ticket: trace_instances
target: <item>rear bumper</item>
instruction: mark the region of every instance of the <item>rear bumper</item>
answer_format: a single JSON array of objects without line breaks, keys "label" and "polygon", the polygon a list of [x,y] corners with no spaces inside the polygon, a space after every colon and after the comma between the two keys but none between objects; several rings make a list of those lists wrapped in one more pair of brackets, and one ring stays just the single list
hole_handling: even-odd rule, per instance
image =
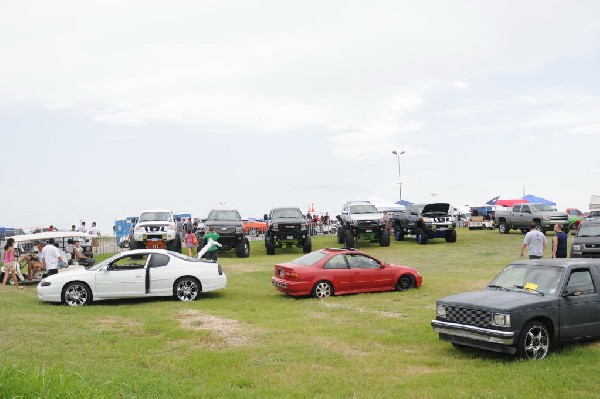
[{"label": "rear bumper", "polygon": [[309,283],[303,282],[295,282],[283,279],[273,276],[272,279],[272,283],[275,288],[276,289],[281,292],[293,296],[303,296],[310,295],[313,286]]}]

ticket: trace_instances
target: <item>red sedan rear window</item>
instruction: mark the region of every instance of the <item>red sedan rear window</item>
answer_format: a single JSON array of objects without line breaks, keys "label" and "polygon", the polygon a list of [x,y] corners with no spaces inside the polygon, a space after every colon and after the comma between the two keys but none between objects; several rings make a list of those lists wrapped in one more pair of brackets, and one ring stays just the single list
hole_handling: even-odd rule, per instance
[{"label": "red sedan rear window", "polygon": [[304,266],[307,265],[312,265],[316,263],[326,257],[328,255],[325,253],[320,251],[316,251],[305,255],[290,262],[291,263]]}]

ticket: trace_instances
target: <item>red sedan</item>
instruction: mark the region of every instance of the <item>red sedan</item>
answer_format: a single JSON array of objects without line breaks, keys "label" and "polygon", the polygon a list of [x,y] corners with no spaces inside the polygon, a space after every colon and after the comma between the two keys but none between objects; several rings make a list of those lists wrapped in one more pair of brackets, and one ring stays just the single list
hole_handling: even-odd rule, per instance
[{"label": "red sedan", "polygon": [[388,291],[396,290],[400,291],[420,287],[422,283],[422,277],[416,269],[403,266],[389,264],[379,260],[360,251],[351,249],[322,249],[305,255],[290,262],[275,265],[272,283],[277,290],[292,296],[304,296],[308,295],[321,299],[334,295],[353,293]]}]

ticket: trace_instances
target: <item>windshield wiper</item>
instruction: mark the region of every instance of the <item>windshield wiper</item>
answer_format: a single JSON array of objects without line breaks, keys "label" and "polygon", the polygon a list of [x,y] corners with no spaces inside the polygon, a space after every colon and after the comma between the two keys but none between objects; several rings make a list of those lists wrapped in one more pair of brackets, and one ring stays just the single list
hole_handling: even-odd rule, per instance
[{"label": "windshield wiper", "polygon": [[521,285],[513,285],[513,287],[520,289],[521,289],[525,290],[529,292],[533,292],[539,294],[543,296],[545,296],[546,295],[542,292],[535,289],[533,289],[527,288]]},{"label": "windshield wiper", "polygon": [[497,285],[495,285],[491,284],[486,287],[491,288],[501,289],[506,291],[510,291],[510,289],[506,287]]}]

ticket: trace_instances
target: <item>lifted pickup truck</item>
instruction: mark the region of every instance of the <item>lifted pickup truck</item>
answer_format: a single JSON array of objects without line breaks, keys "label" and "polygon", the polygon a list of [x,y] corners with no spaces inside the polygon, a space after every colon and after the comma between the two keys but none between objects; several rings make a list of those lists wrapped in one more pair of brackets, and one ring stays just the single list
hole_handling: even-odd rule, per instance
[{"label": "lifted pickup truck", "polygon": [[457,348],[468,346],[493,351],[513,354],[526,359],[543,359],[557,344],[600,337],[600,259],[540,259],[514,262],[507,267],[483,290],[454,295],[439,299],[436,305],[436,317],[431,323],[434,332],[438,333],[440,340],[451,342]]},{"label": "lifted pickup truck", "polygon": [[426,205],[412,204],[408,205],[405,212],[398,213],[394,219],[394,236],[397,241],[401,241],[405,239],[405,234],[411,234],[416,236],[416,240],[418,244],[426,244],[429,239],[440,238],[444,238],[446,242],[456,242],[457,237],[456,232],[456,223],[452,217],[448,213],[450,206],[448,203],[435,203]]},{"label": "lifted pickup truck", "polygon": [[[219,239],[218,241],[221,246],[218,250],[230,250],[235,248],[237,258],[245,258],[249,256],[250,252],[249,242],[244,233],[241,216],[237,210],[220,210],[211,210],[207,218],[204,223],[206,231],[212,226],[215,232],[219,234]],[[205,245],[204,234],[199,231],[197,234],[199,245],[199,250]]]},{"label": "lifted pickup truck", "polygon": [[307,221],[299,208],[286,207],[280,208],[273,208],[268,215],[264,215],[264,219],[268,221],[268,227],[265,233],[265,245],[267,255],[275,255],[275,248],[282,248],[301,247],[304,253],[310,253],[312,250],[312,241],[308,229]]},{"label": "lifted pickup truck", "polygon": [[535,222],[544,234],[549,230],[552,231],[555,224],[561,224],[564,232],[568,233],[570,224],[568,215],[564,212],[559,212],[549,205],[538,203],[528,203],[524,204],[517,204],[513,206],[512,210],[497,210],[495,214],[496,224],[501,234],[508,234],[511,229],[518,229],[525,234],[529,230],[531,222]]},{"label": "lifted pickup truck", "polygon": [[371,242],[376,242],[383,247],[389,247],[390,243],[390,233],[385,223],[383,214],[369,201],[349,201],[344,204],[341,214],[338,218],[341,224],[341,228],[337,230],[338,243],[343,244],[348,248],[353,248],[357,240],[363,240]]},{"label": "lifted pickup truck", "polygon": [[173,213],[169,210],[149,210],[141,212],[134,230],[129,246],[131,250],[151,248],[152,249],[165,249],[181,253],[181,237],[177,230],[176,224]]}]

